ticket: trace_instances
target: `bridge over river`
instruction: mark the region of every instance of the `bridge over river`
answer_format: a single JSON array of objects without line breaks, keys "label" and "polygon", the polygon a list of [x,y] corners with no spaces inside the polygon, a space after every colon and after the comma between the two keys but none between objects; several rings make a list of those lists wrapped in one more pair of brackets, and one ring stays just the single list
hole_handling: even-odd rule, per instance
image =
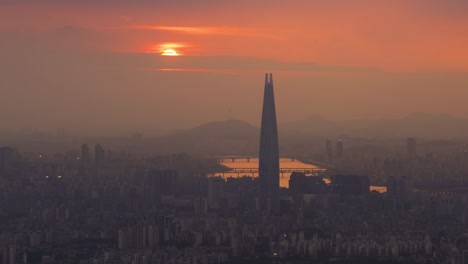
[{"label": "bridge over river", "polygon": [[[289,187],[289,179],[292,172],[301,172],[313,176],[321,176],[320,174],[327,172],[333,173],[335,169],[333,165],[300,158],[280,158],[280,186],[287,188]],[[222,176],[223,178],[247,176],[254,177],[258,176],[258,156],[212,156],[209,158],[216,158],[218,162],[228,168],[228,169],[223,172],[222,171],[212,174],[218,176]],[[371,186],[371,190],[376,190],[380,192],[385,192],[387,187],[381,186]],[[329,183],[328,179],[324,178],[325,183]]]},{"label": "bridge over river", "polygon": [[[325,171],[324,169],[318,168],[280,168],[280,174],[283,178],[285,173],[290,174],[294,172],[301,172],[307,174],[313,175],[317,175],[320,173]],[[224,172],[219,172],[224,176],[225,173],[234,174],[232,173],[237,174],[238,177],[246,175],[253,176],[254,176],[259,173],[258,172],[258,168],[241,168],[235,167],[237,168],[232,168],[231,170]]]},{"label": "bridge over river", "polygon": [[[258,163],[258,156],[242,156],[238,155],[240,156],[209,156],[209,158],[215,158],[220,164],[227,163],[244,162],[249,163],[252,161],[254,161]],[[324,162],[320,162],[302,158],[291,157],[293,158],[281,158],[280,161],[289,160],[292,162],[299,162],[305,164],[313,165],[313,166],[322,168],[322,170],[325,169],[336,169],[335,165],[329,164]],[[302,173],[301,169],[303,168],[296,168],[299,169]]]},{"label": "bridge over river", "polygon": [[[258,156],[213,156],[209,158],[216,158],[219,163],[229,168],[229,169],[223,172],[218,172],[217,175],[227,176],[232,177],[249,176],[253,177],[258,176]],[[323,167],[310,163],[305,163],[295,158],[280,158],[280,171],[281,178],[285,177],[289,178],[290,174],[294,172],[301,172],[310,175],[318,175],[322,172],[327,171]]]}]

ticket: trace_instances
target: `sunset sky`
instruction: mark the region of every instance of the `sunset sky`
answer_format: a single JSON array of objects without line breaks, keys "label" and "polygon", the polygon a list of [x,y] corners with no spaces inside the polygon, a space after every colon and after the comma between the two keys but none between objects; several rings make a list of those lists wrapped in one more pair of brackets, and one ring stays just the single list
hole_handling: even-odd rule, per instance
[{"label": "sunset sky", "polygon": [[[6,129],[51,129],[59,127],[97,131],[118,130],[124,131],[190,127],[204,122],[225,119],[231,106],[234,117],[259,125],[264,71],[274,73],[278,116],[280,122],[296,120],[318,115],[333,119],[398,117],[415,112],[445,113],[468,118],[468,0],[269,0],[176,0],[172,1],[150,0],[79,0],[52,0],[30,1],[2,0],[0,4],[0,65],[1,119],[9,119]],[[181,56],[160,56],[166,49]]]}]

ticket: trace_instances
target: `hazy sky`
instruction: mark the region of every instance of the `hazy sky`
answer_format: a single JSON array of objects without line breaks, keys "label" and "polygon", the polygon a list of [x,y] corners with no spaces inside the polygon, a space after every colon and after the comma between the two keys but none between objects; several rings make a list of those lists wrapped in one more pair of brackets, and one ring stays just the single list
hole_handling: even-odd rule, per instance
[{"label": "hazy sky", "polygon": [[[281,0],[192,0],[134,0],[51,0],[31,1],[1,0],[0,5],[0,114],[2,130],[15,128],[44,130],[61,127],[85,131],[148,131],[161,128],[189,127],[208,121],[227,119],[230,106],[234,117],[259,125],[265,71],[273,71],[279,121],[295,120],[317,115],[338,119],[396,117],[415,112],[447,113],[464,117],[468,117],[468,6],[467,0]],[[164,49],[174,49],[181,57],[160,56]]]}]

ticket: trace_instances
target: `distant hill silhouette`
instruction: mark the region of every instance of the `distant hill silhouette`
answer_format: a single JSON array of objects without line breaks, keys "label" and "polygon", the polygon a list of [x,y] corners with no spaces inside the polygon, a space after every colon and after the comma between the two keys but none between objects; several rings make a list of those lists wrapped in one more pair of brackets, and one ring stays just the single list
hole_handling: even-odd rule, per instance
[{"label": "distant hill silhouette", "polygon": [[212,122],[206,123],[194,128],[187,131],[180,133],[185,134],[205,136],[217,138],[223,138],[244,139],[248,138],[250,139],[259,136],[259,128],[240,120],[235,119],[231,120]]},{"label": "distant hill silhouette", "polygon": [[367,128],[357,128],[350,132],[353,134],[360,134],[377,137],[399,137],[412,136],[428,138],[465,138],[468,134],[468,120],[457,118],[447,115],[425,114],[427,113],[415,113],[400,119],[383,119],[370,121]]},{"label": "distant hill silhouette", "polygon": [[171,152],[185,152],[207,155],[230,155],[233,153],[239,153],[247,155],[255,155],[258,151],[259,133],[259,128],[240,120],[228,120],[226,121],[219,121],[206,123],[194,128],[167,136],[157,138],[156,143],[157,147],[162,151]]},{"label": "distant hill silhouette", "polygon": [[[253,125],[240,120],[228,120],[224,121],[209,122],[190,129],[168,132],[164,135],[144,137],[107,137],[79,137],[63,138],[54,136],[34,135],[24,135],[17,138],[3,139],[3,145],[16,147],[23,151],[40,151],[57,152],[71,149],[84,142],[97,142],[116,151],[127,151],[131,153],[143,153],[148,154],[157,153],[162,154],[186,152],[190,154],[207,156],[212,155],[258,155],[260,130],[258,124]],[[338,121],[329,120],[316,115],[300,121],[278,123],[280,154],[284,157],[306,155],[323,152],[325,138],[330,137],[334,139],[379,140],[389,139],[404,143],[406,137],[413,136],[420,140],[468,140],[468,119],[459,118],[444,114],[415,113],[401,118],[365,119]],[[348,140],[345,146],[351,147]]]},{"label": "distant hill silhouette", "polygon": [[285,134],[303,135],[307,135],[307,136],[311,134],[316,135],[323,135],[334,134],[341,129],[339,124],[333,121],[328,120],[319,116],[313,116],[306,119],[291,122],[281,123],[279,125],[280,134],[287,133]]},{"label": "distant hill silhouette", "polygon": [[361,137],[376,137],[395,138],[411,136],[439,139],[448,138],[465,138],[468,134],[468,120],[454,117],[449,115],[443,114],[414,113],[402,118],[370,119],[364,119],[341,121],[330,121],[319,117],[315,117],[303,120],[281,124],[280,131],[289,134],[306,134],[318,136],[338,136],[343,135]]},{"label": "distant hill silhouette", "polygon": [[[447,115],[416,113],[402,118],[366,120],[366,119],[343,121],[331,121],[317,116],[298,121],[283,123],[279,123],[280,151],[287,154],[290,147],[298,148],[304,147],[304,151],[313,147],[320,147],[315,145],[326,137],[332,137],[336,138],[341,136],[367,138],[405,138],[409,136],[430,139],[466,138],[468,134],[468,120],[457,118]],[[166,153],[185,152],[206,155],[231,155],[235,153],[239,155],[257,155],[259,144],[259,128],[241,120],[229,120],[206,123],[194,128],[168,135],[156,138],[151,146],[154,151]]]}]

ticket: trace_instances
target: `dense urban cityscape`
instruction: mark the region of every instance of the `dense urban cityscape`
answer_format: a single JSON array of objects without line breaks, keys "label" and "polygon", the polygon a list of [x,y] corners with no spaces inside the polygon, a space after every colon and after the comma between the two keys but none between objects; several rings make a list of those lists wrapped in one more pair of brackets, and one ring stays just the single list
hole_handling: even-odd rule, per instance
[{"label": "dense urban cityscape", "polygon": [[[407,137],[405,152],[385,157],[363,153],[356,155],[347,154],[346,141],[324,138],[321,153],[314,157],[291,157],[302,164],[309,163],[306,169],[283,168],[279,154],[272,75],[266,74],[262,115],[259,158],[241,156],[202,156],[183,153],[166,155],[134,153],[107,149],[103,146],[82,144],[81,149],[57,153],[20,152],[13,147],[0,147],[1,200],[0,263],[60,263],[121,264],[232,263],[351,263],[468,263],[468,151],[462,148],[458,153],[419,153],[417,138]],[[223,158],[234,162],[256,162],[256,170],[234,176],[226,176],[234,170],[222,164]],[[284,174],[288,174],[288,188],[279,185]],[[380,190],[371,190],[370,185],[382,186]]]},{"label": "dense urban cityscape", "polygon": [[468,0],[39,0],[0,0],[0,264],[372,264],[468,264]]}]

